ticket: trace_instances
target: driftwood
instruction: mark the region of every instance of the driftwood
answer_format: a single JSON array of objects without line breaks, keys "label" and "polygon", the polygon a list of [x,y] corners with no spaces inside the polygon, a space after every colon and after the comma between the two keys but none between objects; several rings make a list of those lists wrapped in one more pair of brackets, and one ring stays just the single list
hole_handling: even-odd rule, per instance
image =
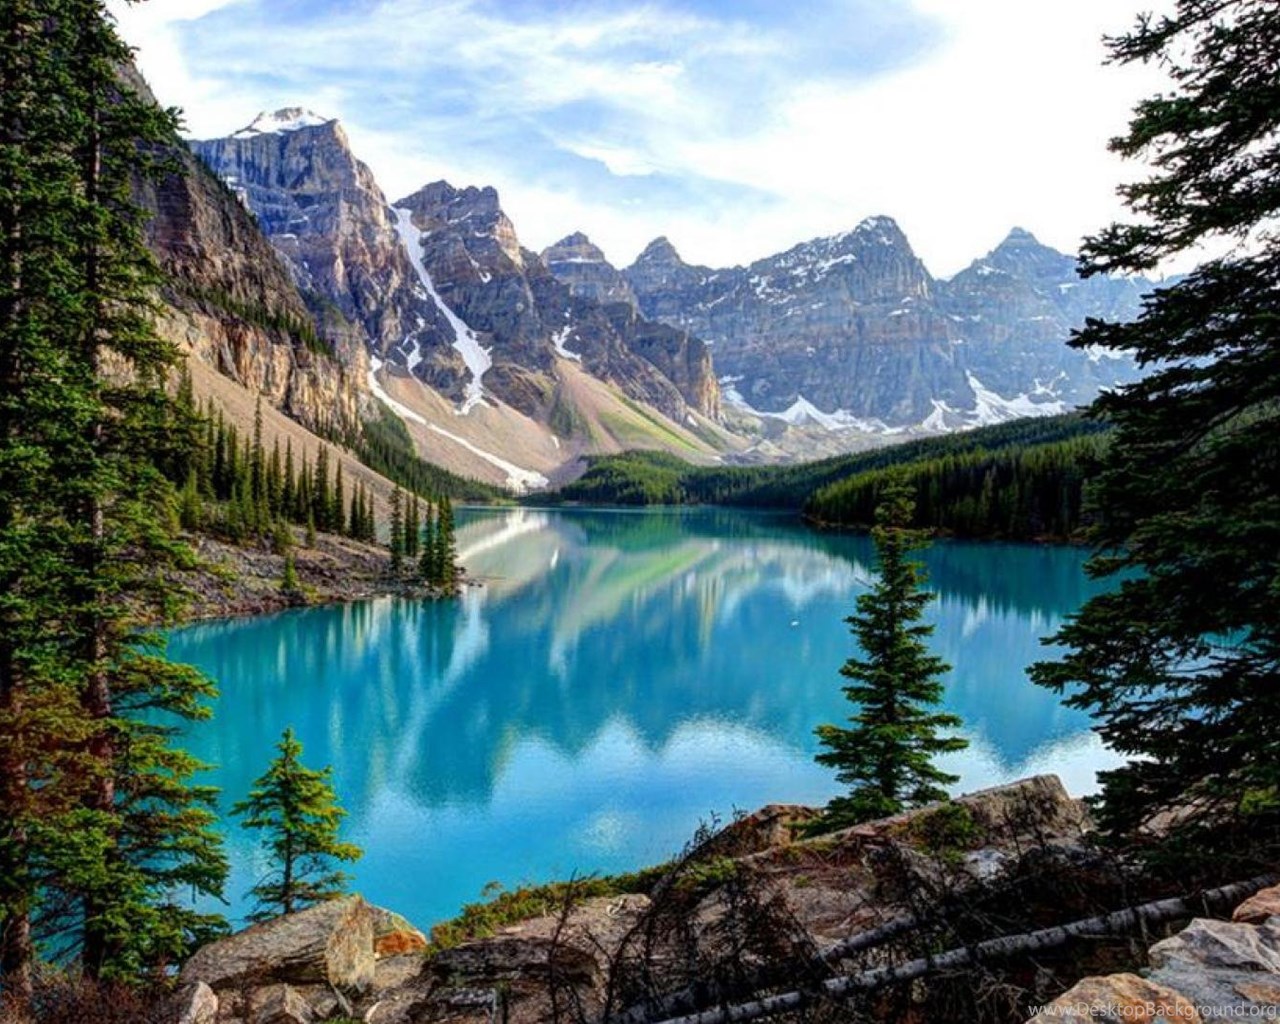
[{"label": "driftwood", "polygon": [[[671,993],[644,1001],[619,1014],[608,1017],[605,1024],[647,1024],[677,1014],[688,1014],[707,1003],[721,998],[723,994],[706,985],[686,987]],[[881,926],[862,932],[828,947],[820,953],[819,960],[824,964],[831,964],[860,952],[869,950],[916,929],[922,923],[915,916],[902,916],[890,920]],[[756,988],[766,987],[769,973],[777,973],[776,969],[771,972],[764,970],[757,970],[748,982]]]},{"label": "driftwood", "polygon": [[1280,876],[1268,875],[1206,891],[1194,897],[1167,899],[1024,934],[1001,937],[927,957],[846,976],[832,978],[808,990],[799,990],[677,1017],[650,1017],[636,1024],[738,1024],[804,1008],[822,1001],[839,999],[914,980],[936,972],[965,967],[986,960],[1038,952],[1062,946],[1077,938],[1129,933],[1140,925],[1154,925],[1190,916],[1211,905],[1231,905],[1280,880]]}]

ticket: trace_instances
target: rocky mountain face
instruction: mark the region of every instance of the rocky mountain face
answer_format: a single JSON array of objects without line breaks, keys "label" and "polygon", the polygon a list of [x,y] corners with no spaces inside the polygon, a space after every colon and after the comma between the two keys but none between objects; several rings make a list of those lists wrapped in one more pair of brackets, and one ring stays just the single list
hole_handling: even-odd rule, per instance
[{"label": "rocky mountain face", "polygon": [[[691,407],[712,418],[718,410],[718,389],[704,345],[677,332],[670,348],[684,347],[683,360],[652,344],[651,335],[671,330],[631,315],[616,317],[596,297],[575,294],[552,274],[540,256],[522,247],[494,188],[458,188],[438,181],[395,203],[403,238],[441,300],[474,338],[468,363],[484,377],[484,386],[520,410],[535,416],[546,411],[546,382],[557,357],[578,361],[589,372],[682,422]],[[678,363],[694,370],[674,377],[666,373]]]},{"label": "rocky mountain face", "polygon": [[[392,205],[387,202],[368,167],[355,158],[340,124],[296,108],[261,117],[230,137],[193,143],[193,149],[253,212],[317,316],[342,317],[356,326],[373,358],[421,379],[468,411],[490,394],[526,414],[544,419],[554,401],[553,366],[557,356],[576,359],[590,372],[681,421],[691,408],[712,416],[718,408],[718,387],[704,348],[691,338],[683,342],[692,352],[671,354],[678,344],[655,345],[651,336],[662,327],[611,316],[597,298],[573,296],[535,253],[524,250],[493,188],[457,188],[439,181]],[[680,383],[665,377],[662,363],[681,367]]]},{"label": "rocky mountain face", "polygon": [[[249,212],[208,168],[175,139],[172,152],[175,168],[158,181],[138,182],[135,198],[151,215],[146,226],[148,244],[168,278],[159,325],[161,332],[230,379],[263,396],[294,419],[312,429],[342,429],[359,424],[363,408],[362,367],[368,361],[358,337],[342,323],[330,323],[318,331],[302,295]],[[146,91],[145,82],[133,75],[134,87]]]},{"label": "rocky mountain face", "polygon": [[542,259],[554,276],[568,285],[574,294],[591,299],[603,305],[621,302],[634,306],[638,306],[638,300],[630,285],[620,272],[607,261],[603,252],[583,233],[577,232],[562,239],[542,252]]},{"label": "rocky mountain face", "polygon": [[[1134,378],[1132,361],[1120,354],[1071,351],[1064,342],[1089,314],[1125,320],[1135,315],[1148,282],[1078,277],[1073,259],[1040,244],[1026,231],[1015,230],[997,248],[949,281],[932,278],[894,220],[875,216],[847,233],[808,242],[745,267],[716,269],[686,264],[667,238],[655,239],[622,274],[642,314],[690,332],[711,344],[717,371],[738,406],[793,422],[883,432],[913,427],[941,430],[1063,410],[1090,400],[1101,388]],[[597,288],[609,269],[556,262],[550,265],[573,288]]]},{"label": "rocky mountain face", "polygon": [[409,369],[438,390],[460,401],[468,370],[453,345],[453,334],[440,309],[421,289],[386,200],[369,168],[355,157],[340,123],[300,109],[291,108],[260,116],[247,127],[226,138],[192,142],[192,150],[238,196],[281,257],[315,317],[322,323],[349,323],[372,357]]}]

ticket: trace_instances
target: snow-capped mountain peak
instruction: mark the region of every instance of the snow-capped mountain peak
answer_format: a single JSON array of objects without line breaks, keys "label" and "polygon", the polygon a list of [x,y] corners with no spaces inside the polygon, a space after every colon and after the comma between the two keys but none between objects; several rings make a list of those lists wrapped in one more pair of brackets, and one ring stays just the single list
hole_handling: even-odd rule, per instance
[{"label": "snow-capped mountain peak", "polygon": [[324,125],[334,120],[320,115],[311,110],[299,107],[287,107],[271,112],[262,112],[247,126],[233,134],[231,138],[244,139],[267,134],[281,134]]}]

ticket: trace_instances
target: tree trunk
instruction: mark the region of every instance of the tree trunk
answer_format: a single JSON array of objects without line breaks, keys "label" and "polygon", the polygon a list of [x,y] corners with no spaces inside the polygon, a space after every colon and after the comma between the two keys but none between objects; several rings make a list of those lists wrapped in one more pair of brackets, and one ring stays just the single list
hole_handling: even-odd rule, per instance
[{"label": "tree trunk", "polygon": [[1192,917],[1208,905],[1229,906],[1280,880],[1280,876],[1268,875],[1201,893],[1195,897],[1162,900],[1119,911],[1019,935],[1001,937],[927,957],[846,976],[832,978],[808,990],[799,990],[674,1018],[648,1017],[643,1024],[738,1024],[798,1010],[818,1002],[842,999],[919,979],[931,974],[967,967],[985,960],[1035,953],[1062,946],[1077,938],[1129,933],[1136,928]]}]

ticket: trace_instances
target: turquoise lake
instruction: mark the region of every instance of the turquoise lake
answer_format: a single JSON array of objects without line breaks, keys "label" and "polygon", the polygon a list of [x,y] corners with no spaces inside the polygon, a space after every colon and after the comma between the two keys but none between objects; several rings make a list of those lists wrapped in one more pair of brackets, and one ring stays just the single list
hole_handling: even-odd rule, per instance
[{"label": "turquoise lake", "polygon": [[[830,772],[814,764],[814,726],[847,717],[838,668],[853,650],[846,618],[874,572],[869,538],[815,533],[786,517],[711,510],[625,512],[518,510],[461,512],[458,536],[461,561],[483,583],[454,602],[385,600],[184,628],[172,635],[170,656],[202,667],[221,685],[214,718],[189,730],[188,748],[212,765],[224,808],[245,795],[287,725],[295,727],[311,766],[333,765],[335,786],[348,813],[343,836],[365,847],[365,857],[352,869],[355,890],[426,927],[479,897],[487,883],[516,884],[631,869],[672,856],[703,820],[774,802],[823,802],[837,791]],[[1084,552],[1072,548],[944,542],[928,550],[935,651],[952,664],[945,703],[963,717],[971,748],[944,761],[964,792],[1039,772],[1056,771],[1075,794],[1093,789],[1095,771],[1116,761],[1088,730],[1088,720],[1027,680],[1024,667],[1046,654],[1040,643],[1099,586],[1083,574]],[[252,836],[230,824],[232,919],[245,913],[243,894],[266,869]]]}]

